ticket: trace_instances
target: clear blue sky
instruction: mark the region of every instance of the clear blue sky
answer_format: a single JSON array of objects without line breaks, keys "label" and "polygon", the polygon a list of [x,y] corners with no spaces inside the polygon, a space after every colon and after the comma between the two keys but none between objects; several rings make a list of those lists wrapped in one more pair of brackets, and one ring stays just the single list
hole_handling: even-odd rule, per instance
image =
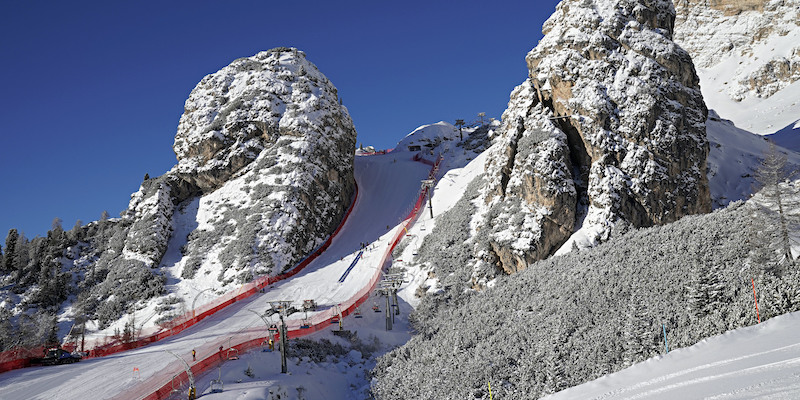
[{"label": "clear blue sky", "polygon": [[472,120],[479,111],[498,119],[507,104],[510,91],[526,78],[525,54],[540,40],[542,23],[553,12],[558,1],[314,1],[229,0],[225,1],[66,1],[8,0],[0,2],[0,169],[0,243],[12,227],[24,232],[28,238],[45,235],[55,217],[60,217],[66,230],[80,220],[86,223],[98,219],[104,209],[113,217],[127,207],[130,194],[136,191],[144,175],[159,176],[176,164],[172,144],[185,99],[203,76],[215,72],[233,60],[278,46],[298,47],[334,83],[354,119],[359,142],[386,149],[420,125],[459,118]]}]

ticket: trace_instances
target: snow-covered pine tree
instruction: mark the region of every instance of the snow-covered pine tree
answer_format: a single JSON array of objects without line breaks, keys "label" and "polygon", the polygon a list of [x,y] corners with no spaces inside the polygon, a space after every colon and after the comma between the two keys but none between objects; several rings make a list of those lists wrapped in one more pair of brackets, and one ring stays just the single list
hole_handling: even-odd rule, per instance
[{"label": "snow-covered pine tree", "polygon": [[2,273],[7,274],[13,272],[16,268],[14,263],[15,257],[16,244],[18,240],[19,235],[16,229],[10,229],[6,237],[5,246],[5,254],[3,258],[1,268],[2,266]]},{"label": "snow-covered pine tree", "polygon": [[757,234],[753,239],[760,242],[760,246],[765,250],[756,253],[752,261],[760,263],[765,270],[778,274],[783,273],[789,266],[794,265],[794,258],[791,252],[791,232],[797,229],[800,225],[800,190],[788,180],[794,173],[788,169],[786,154],[779,151],[774,143],[771,143],[755,175],[760,197],[754,214],[754,224]]},{"label": "snow-covered pine tree", "polygon": [[712,312],[717,304],[725,301],[725,284],[724,280],[720,274],[720,268],[715,266],[711,266],[698,260],[695,264],[692,280],[690,284],[687,288],[688,296],[688,311],[697,318],[702,317]]},{"label": "snow-covered pine tree", "polygon": [[649,357],[655,350],[655,340],[654,321],[645,304],[643,296],[639,289],[634,289],[631,294],[626,315],[626,322],[623,334],[624,342],[624,349],[623,360],[626,365],[632,365]]}]

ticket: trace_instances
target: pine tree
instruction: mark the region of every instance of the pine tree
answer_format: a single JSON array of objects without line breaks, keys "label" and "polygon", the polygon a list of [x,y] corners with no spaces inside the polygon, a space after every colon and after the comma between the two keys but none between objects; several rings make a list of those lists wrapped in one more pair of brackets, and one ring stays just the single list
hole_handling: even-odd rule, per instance
[{"label": "pine tree", "polygon": [[725,301],[725,283],[720,274],[720,269],[716,267],[710,267],[705,263],[697,260],[693,273],[693,277],[690,285],[687,289],[688,293],[688,309],[693,316],[697,317],[701,317],[708,314],[719,304]]},{"label": "pine tree", "polygon": [[636,288],[631,294],[628,306],[626,324],[623,334],[625,342],[623,348],[624,348],[623,361],[627,366],[636,363],[645,359],[653,353],[655,348],[654,337],[655,337],[653,329],[654,325],[653,319],[644,303],[643,294]]},{"label": "pine tree", "polygon": [[463,119],[456,119],[455,124],[459,129],[460,139],[460,141],[463,141],[463,132],[462,130],[465,123]]},{"label": "pine tree", "polygon": [[16,229],[10,229],[7,235],[5,243],[5,249],[6,253],[2,260],[2,272],[6,274],[10,273],[16,270],[15,260],[15,256],[16,246],[19,236],[19,235]]},{"label": "pine tree", "polygon": [[754,225],[764,229],[756,229],[757,235],[753,239],[760,242],[761,246],[764,250],[757,254],[752,261],[761,263],[762,267],[766,270],[780,275],[790,266],[794,264],[794,258],[791,252],[791,242],[790,231],[797,229],[800,224],[800,193],[795,186],[788,181],[793,174],[788,169],[786,155],[778,150],[774,143],[771,144],[755,174],[760,196],[754,217],[758,220]]},{"label": "pine tree", "polygon": [[[18,287],[21,283],[21,280],[24,276],[24,274],[30,259],[29,252],[29,243],[23,232],[18,237],[14,246],[12,262],[13,268],[13,273],[16,273],[16,280]],[[14,288],[18,290],[22,288]]]},{"label": "pine tree", "polygon": [[15,343],[14,340],[14,330],[11,321],[12,313],[3,305],[0,309],[0,351],[4,351],[9,349],[13,347]]},{"label": "pine tree", "polygon": [[552,347],[550,352],[548,352],[544,361],[545,365],[545,379],[543,392],[546,394],[552,394],[562,390],[568,387],[565,378],[564,355],[563,355],[559,345],[555,344]]}]

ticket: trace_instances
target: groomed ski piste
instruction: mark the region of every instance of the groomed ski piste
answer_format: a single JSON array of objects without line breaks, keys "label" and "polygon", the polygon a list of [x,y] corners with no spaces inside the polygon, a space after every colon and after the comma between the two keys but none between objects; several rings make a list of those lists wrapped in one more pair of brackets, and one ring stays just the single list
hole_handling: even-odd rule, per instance
[{"label": "groomed ski piste", "polygon": [[[361,156],[355,158],[355,177],[360,191],[350,216],[327,250],[295,276],[266,288],[264,292],[233,304],[177,335],[141,348],[63,366],[25,368],[0,375],[1,399],[71,399],[144,398],[184,371],[183,365],[172,353],[192,365],[192,350],[197,351],[196,362],[215,357],[226,360],[240,355],[233,347],[238,343],[267,336],[267,326],[258,314],[271,308],[270,301],[291,301],[297,308],[304,300],[314,299],[318,307],[316,312],[296,313],[286,318],[289,330],[298,330],[306,318],[314,320],[315,314],[330,313],[340,304],[365,289],[381,267],[387,248],[419,197],[421,181],[427,178],[432,165],[412,160],[412,153],[400,151],[383,155]],[[357,321],[362,324],[373,321],[377,332],[383,328],[383,319],[371,314]],[[280,362],[277,353],[270,353],[274,361],[270,367],[280,373]],[[373,302],[367,302],[361,313],[367,314]],[[402,336],[396,346],[408,339],[407,334],[398,332]],[[208,389],[198,385],[198,395]],[[278,323],[278,315],[272,315],[271,322]],[[325,330],[338,329],[338,325],[330,324],[331,328]],[[363,251],[357,263],[352,262]]]},{"label": "groomed ski piste", "polygon": [[735,330],[704,340],[693,346],[672,351],[665,355],[653,358],[620,371],[546,397],[545,400],[558,400],[577,399],[585,400],[658,399],[722,399],[727,400],[760,399],[788,400],[800,398],[800,313],[792,313],[773,318],[760,324]]}]

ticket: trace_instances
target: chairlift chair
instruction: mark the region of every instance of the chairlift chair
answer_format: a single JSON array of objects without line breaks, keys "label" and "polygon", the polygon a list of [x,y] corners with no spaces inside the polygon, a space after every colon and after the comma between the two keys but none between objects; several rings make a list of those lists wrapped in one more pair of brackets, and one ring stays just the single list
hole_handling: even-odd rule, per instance
[{"label": "chairlift chair", "polygon": [[308,319],[304,317],[302,325],[299,327],[302,329],[309,329],[310,327],[310,323]]},{"label": "chairlift chair", "polygon": [[238,360],[239,358],[239,350],[234,348],[230,348],[229,350],[228,348],[228,360]]},{"label": "chairlift chair", "polygon": [[218,393],[223,392],[223,383],[221,379],[216,379],[211,381],[211,393]]},{"label": "chairlift chair", "polygon": [[381,312],[380,308],[377,303],[374,303],[374,304],[372,308],[374,312]]},{"label": "chairlift chair", "polygon": [[360,308],[357,307],[354,312],[354,317],[357,318],[363,318],[363,316],[361,312]]}]

